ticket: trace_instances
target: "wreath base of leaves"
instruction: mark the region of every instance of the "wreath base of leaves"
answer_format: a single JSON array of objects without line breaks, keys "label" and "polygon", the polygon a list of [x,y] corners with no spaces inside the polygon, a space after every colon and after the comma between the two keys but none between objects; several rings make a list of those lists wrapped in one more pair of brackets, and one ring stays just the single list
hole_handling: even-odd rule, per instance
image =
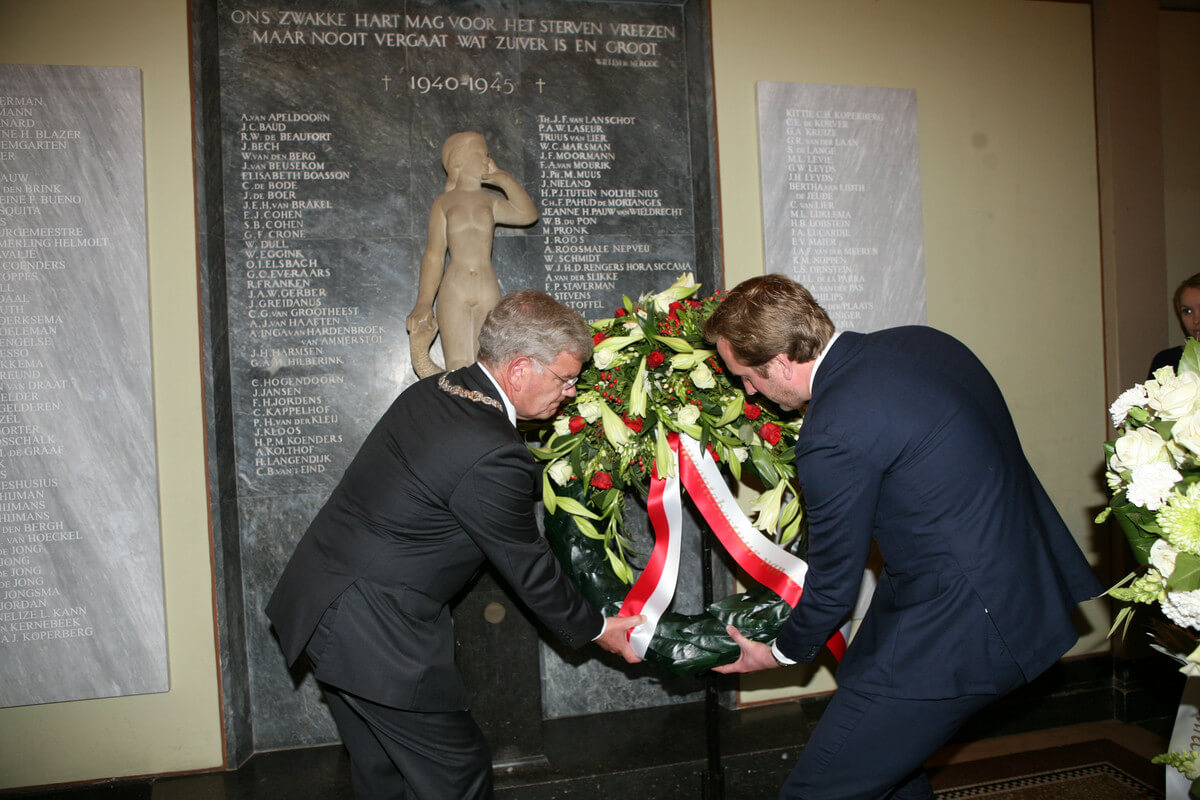
[{"label": "wreath base of leaves", "polygon": [[[683,614],[667,610],[660,619],[644,659],[675,675],[693,676],[717,666],[736,661],[740,654],[739,648],[726,631],[727,625],[733,625],[752,641],[770,642],[777,636],[792,609],[779,596],[761,586],[748,591],[732,594],[713,603],[700,614]],[[606,616],[616,616],[630,587],[615,576],[605,553],[603,542],[580,535],[571,515],[560,511],[545,515],[545,532],[552,550],[568,576],[590,602]],[[582,501],[583,493],[576,483],[560,492]]]}]

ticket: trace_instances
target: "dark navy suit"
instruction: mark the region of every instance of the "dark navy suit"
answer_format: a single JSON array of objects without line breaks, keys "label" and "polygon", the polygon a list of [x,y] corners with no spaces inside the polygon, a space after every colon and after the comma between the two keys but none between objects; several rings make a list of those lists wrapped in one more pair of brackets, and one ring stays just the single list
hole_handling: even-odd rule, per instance
[{"label": "dark navy suit", "polygon": [[870,607],[839,668],[839,689],[781,796],[812,798],[890,797],[893,786],[908,787],[894,796],[930,796],[920,765],[977,709],[1044,671],[1072,646],[1079,636],[1071,615],[1077,604],[1103,589],[1027,462],[1003,397],[987,370],[966,347],[948,335],[926,327],[904,327],[871,334],[844,333],[833,343],[815,373],[811,397],[796,447],[796,468],[808,510],[810,567],[803,594],[777,639],[778,650],[797,661],[811,661],[853,604],[872,540],[876,541],[886,565]]}]

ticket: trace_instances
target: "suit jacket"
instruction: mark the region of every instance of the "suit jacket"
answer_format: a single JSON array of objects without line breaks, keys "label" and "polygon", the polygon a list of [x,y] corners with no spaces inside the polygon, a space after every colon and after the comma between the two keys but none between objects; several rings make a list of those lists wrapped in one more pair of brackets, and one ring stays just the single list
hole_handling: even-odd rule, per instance
[{"label": "suit jacket", "polygon": [[795,463],[809,514],[809,569],[803,594],[777,640],[781,652],[799,661],[811,660],[851,608],[873,538],[887,564],[869,609],[838,670],[838,684],[886,696],[928,699],[998,692],[1002,677],[994,667],[1006,648],[1028,681],[1043,671],[1072,646],[1079,636],[1071,614],[1078,602],[1098,595],[1101,585],[1026,460],[1006,404],[989,372],[964,345],[944,333],[925,327],[903,327],[870,334],[845,333],[833,343],[816,372],[811,397],[797,443]]},{"label": "suit jacket", "polygon": [[[600,634],[604,620],[565,576],[536,525],[533,508],[541,471],[500,405],[499,392],[477,364],[449,374],[449,383],[475,394],[475,399],[443,390],[436,375],[416,383],[401,394],[371,432],[337,486],[300,541],[266,608],[290,665],[307,649],[319,680],[372,701],[408,710],[445,711],[467,708],[467,694],[454,664],[452,623],[448,603],[487,559],[536,615],[569,646],[578,647]],[[479,400],[485,396],[497,401],[495,407]]]}]

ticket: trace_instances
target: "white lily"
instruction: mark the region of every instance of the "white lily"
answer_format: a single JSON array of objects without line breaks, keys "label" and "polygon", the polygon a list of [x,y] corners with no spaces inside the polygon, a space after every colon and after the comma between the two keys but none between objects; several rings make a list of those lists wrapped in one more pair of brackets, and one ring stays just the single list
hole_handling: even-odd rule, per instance
[{"label": "white lily", "polygon": [[775,487],[761,494],[751,507],[757,514],[754,524],[755,527],[773,535],[778,526],[780,516],[783,494],[788,484],[784,481],[780,481]]},{"label": "white lily", "polygon": [[646,358],[642,356],[630,389],[630,399],[629,412],[632,417],[641,418],[645,417],[647,409],[648,391],[646,369]]},{"label": "white lily", "polygon": [[700,286],[695,281],[691,272],[682,275],[667,289],[655,294],[650,297],[658,311],[666,313],[671,303],[681,300],[692,295]]},{"label": "white lily", "polygon": [[709,358],[717,354],[715,350],[699,349],[688,352],[681,352],[677,353],[670,358],[671,368],[679,370],[691,370],[704,363]]},{"label": "white lily", "polygon": [[602,425],[606,438],[612,446],[619,451],[627,447],[632,442],[632,432],[625,424],[621,417],[610,408],[607,403],[600,401],[600,408]]}]

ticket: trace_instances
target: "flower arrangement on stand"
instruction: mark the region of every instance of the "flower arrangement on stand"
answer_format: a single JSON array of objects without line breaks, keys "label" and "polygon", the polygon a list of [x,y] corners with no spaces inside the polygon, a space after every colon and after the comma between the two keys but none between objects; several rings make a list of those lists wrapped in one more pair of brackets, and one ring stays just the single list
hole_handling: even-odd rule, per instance
[{"label": "flower arrangement on stand", "polygon": [[[1108,595],[1131,604],[1119,610],[1110,633],[1127,631],[1138,603],[1158,608],[1166,619],[1152,626],[1152,647],[1178,661],[1184,674],[1200,677],[1200,549],[1200,342],[1187,342],[1178,370],[1166,366],[1154,372],[1152,378],[1123,392],[1110,407],[1111,420],[1119,435],[1105,446],[1110,503],[1097,519],[1099,523],[1111,516],[1118,521],[1141,567],[1109,590]],[[1153,761],[1176,767],[1192,782],[1200,778],[1200,752],[1194,749],[1163,754]]]},{"label": "flower arrangement on stand", "polygon": [[[647,497],[652,471],[671,472],[675,464],[667,441],[672,433],[690,436],[736,481],[747,471],[765,487],[751,511],[755,527],[795,550],[803,546],[803,515],[792,462],[798,421],[781,419],[772,408],[752,402],[730,380],[715,351],[703,338],[700,327],[721,300],[720,293],[695,300],[699,287],[687,273],[665,290],[625,302],[612,317],[591,322],[595,353],[580,375],[576,394],[533,447],[534,456],[546,462],[542,495],[547,513],[547,535],[564,565],[591,601],[612,613],[636,577],[629,558],[639,556],[625,526],[626,496]],[[750,592],[715,603],[704,615],[672,615],[655,633],[663,647],[650,649],[648,658],[684,674],[706,669],[736,650],[723,630],[731,622],[773,635],[790,609],[776,597]]]}]

